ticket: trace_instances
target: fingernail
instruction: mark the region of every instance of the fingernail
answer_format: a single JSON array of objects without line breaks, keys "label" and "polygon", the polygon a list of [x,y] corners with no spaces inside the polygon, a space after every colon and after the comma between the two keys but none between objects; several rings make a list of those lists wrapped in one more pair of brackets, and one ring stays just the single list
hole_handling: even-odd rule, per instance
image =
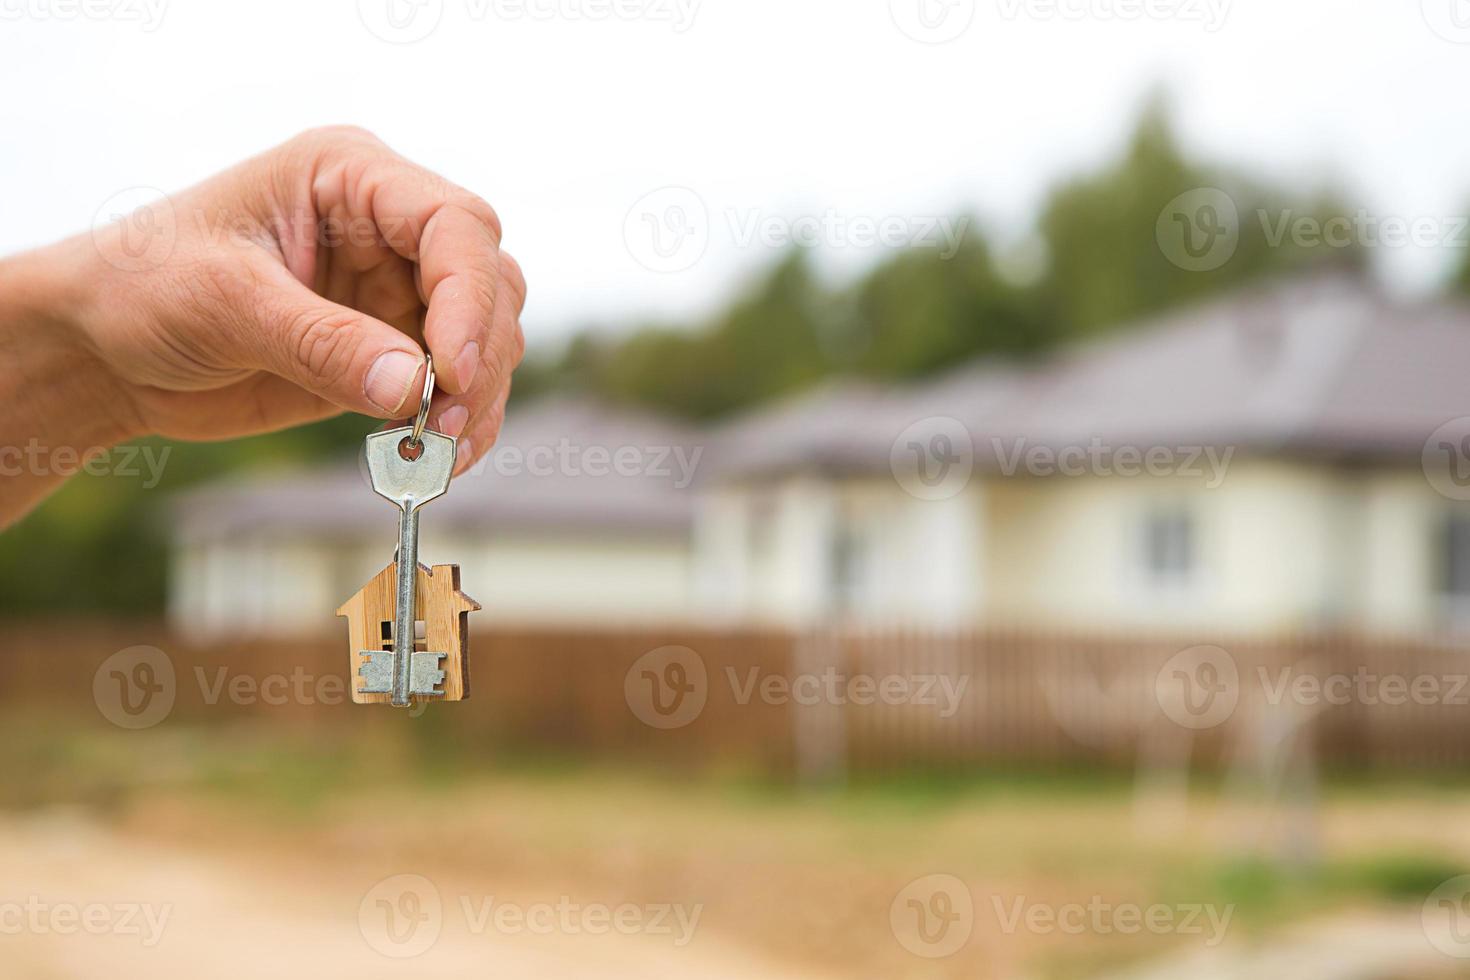
[{"label": "fingernail", "polygon": [[478,343],[473,341],[466,344],[454,362],[456,375],[461,391],[467,391],[474,378],[479,366],[480,348]]},{"label": "fingernail", "polygon": [[422,357],[399,349],[381,354],[370,368],[365,380],[365,393],[370,402],[389,415],[395,415],[404,405],[417,378],[422,362]]},{"label": "fingernail", "polygon": [[471,465],[471,461],[473,457],[473,446],[471,442],[468,438],[463,438],[458,441],[456,452],[457,461],[455,472],[457,474],[464,472]]},{"label": "fingernail", "polygon": [[439,420],[439,430],[442,434],[452,437],[457,437],[462,433],[469,418],[469,410],[464,405],[455,405],[444,411]]}]

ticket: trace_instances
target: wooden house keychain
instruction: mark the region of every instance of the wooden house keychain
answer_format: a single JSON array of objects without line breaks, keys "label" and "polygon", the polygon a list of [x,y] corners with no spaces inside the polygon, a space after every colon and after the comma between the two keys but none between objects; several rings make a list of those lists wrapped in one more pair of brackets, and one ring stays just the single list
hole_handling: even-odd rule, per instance
[{"label": "wooden house keychain", "polygon": [[415,424],[370,434],[366,439],[365,457],[373,490],[400,508],[398,556],[336,611],[348,620],[352,698],[355,703],[387,703],[405,708],[418,699],[456,701],[469,697],[468,614],[482,607],[461,591],[458,565],[424,566],[418,562],[418,508],[446,493],[455,467],[456,440],[426,428],[435,379],[431,354],[426,356],[426,379]]}]

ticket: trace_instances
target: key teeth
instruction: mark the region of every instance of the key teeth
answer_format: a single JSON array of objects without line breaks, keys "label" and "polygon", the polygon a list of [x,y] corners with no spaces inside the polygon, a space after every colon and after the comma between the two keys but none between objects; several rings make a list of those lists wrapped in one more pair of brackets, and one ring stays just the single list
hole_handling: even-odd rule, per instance
[{"label": "key teeth", "polygon": [[[445,679],[445,671],[438,668],[438,664],[447,657],[447,653],[415,651],[411,654],[409,694],[418,697],[443,697],[445,692],[438,689]],[[365,683],[358,691],[364,694],[392,694],[394,656],[391,651],[362,651],[360,655],[367,661],[358,667],[358,673]]]},{"label": "key teeth", "polygon": [[365,682],[359,690],[365,694],[391,694],[393,673],[393,653],[385,651],[362,651],[360,655],[366,659],[359,667],[357,673]]},{"label": "key teeth", "polygon": [[438,664],[447,657],[447,653],[415,651],[411,657],[409,694],[422,697],[443,697],[445,692],[437,688],[445,681],[445,671],[438,668]]}]

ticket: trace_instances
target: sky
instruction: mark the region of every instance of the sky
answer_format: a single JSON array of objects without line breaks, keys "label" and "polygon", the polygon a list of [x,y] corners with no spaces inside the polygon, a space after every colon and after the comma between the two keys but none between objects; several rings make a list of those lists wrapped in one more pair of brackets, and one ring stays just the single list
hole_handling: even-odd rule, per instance
[{"label": "sky", "polygon": [[1403,292],[1429,290],[1470,243],[1455,218],[1470,211],[1470,129],[1460,108],[1470,87],[1470,0],[1399,0],[1349,5],[1336,0],[311,0],[0,0],[0,255],[87,230],[108,204],[140,187],[176,191],[313,125],[354,122],[493,203],[531,286],[525,324],[532,345],[550,344],[587,325],[616,330],[652,318],[690,320],[717,307],[794,241],[812,246],[828,275],[851,276],[905,245],[947,247],[964,212],[1005,242],[1022,239],[1048,187],[1117,153],[1146,94],[1164,87],[1188,152],[1292,185],[1330,178],[1374,218],[1430,221],[1434,245],[1377,245],[1373,254],[1382,279]]}]

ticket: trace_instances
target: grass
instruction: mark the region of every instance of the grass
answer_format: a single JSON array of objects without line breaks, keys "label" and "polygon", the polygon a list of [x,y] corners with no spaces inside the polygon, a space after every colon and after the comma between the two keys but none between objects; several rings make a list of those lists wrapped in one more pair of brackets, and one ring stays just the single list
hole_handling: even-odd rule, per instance
[{"label": "grass", "polygon": [[[702,775],[528,753],[491,761],[446,741],[431,725],[386,727],[350,736],[249,725],[231,729],[165,726],[133,733],[85,723],[64,728],[40,715],[0,722],[0,765],[20,776],[0,783],[0,807],[15,809],[79,803],[145,834],[154,824],[211,843],[230,825],[257,848],[298,848],[317,861],[356,862],[375,840],[417,865],[495,880],[522,876],[614,896],[636,887],[667,898],[694,890],[731,937],[780,957],[901,975],[913,967],[884,925],[892,896],[909,880],[940,871],[968,882],[983,918],[989,895],[1018,895],[1055,905],[1100,895],[1119,902],[1233,906],[1232,938],[1261,938],[1304,918],[1364,907],[1414,908],[1436,885],[1470,869],[1454,829],[1470,819],[1470,785],[1446,788],[1443,781],[1331,779],[1319,790],[1309,837],[1297,836],[1266,801],[1232,799],[1207,780],[1192,785],[1180,818],[1142,826],[1133,781],[1119,772],[1032,772],[998,769],[957,774],[919,773],[806,790],[744,774]],[[1180,945],[1180,937],[996,935],[993,929],[932,975],[981,976],[994,956],[1010,950],[1037,977],[1068,978]],[[403,829],[428,824],[456,843],[452,857]]]}]

